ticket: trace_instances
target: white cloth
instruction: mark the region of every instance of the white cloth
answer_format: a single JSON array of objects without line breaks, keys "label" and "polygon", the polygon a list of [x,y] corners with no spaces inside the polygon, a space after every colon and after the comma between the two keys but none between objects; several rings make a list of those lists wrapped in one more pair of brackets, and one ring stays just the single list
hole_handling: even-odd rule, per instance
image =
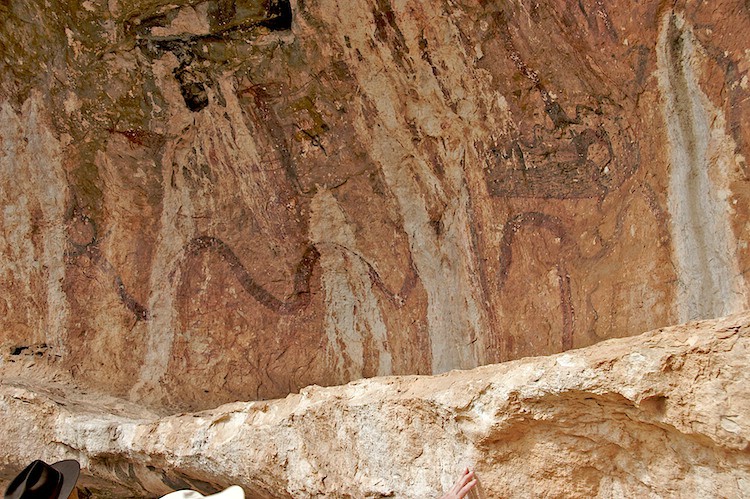
[{"label": "white cloth", "polygon": [[202,499],[206,498],[219,499],[244,499],[245,497],[244,490],[238,486],[230,486],[230,487],[213,495],[205,496],[196,491],[190,490],[181,490],[170,493],[161,497],[161,499]]}]

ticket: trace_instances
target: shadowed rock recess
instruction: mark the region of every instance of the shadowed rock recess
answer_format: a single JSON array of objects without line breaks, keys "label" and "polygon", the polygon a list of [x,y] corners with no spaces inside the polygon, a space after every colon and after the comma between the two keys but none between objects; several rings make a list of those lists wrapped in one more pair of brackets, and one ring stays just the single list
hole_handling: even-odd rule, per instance
[{"label": "shadowed rock recess", "polygon": [[6,475],[35,457],[79,459],[84,468],[79,485],[95,497],[153,497],[186,486],[209,493],[232,484],[242,485],[251,497],[386,497],[429,498],[448,488],[464,466],[475,468],[480,480],[480,497],[746,497],[750,492],[750,376],[746,361],[750,352],[750,312],[719,320],[691,323],[552,356],[531,358],[434,376],[381,377],[329,388],[310,386],[281,400],[231,403],[204,412],[159,416],[125,400],[79,391],[60,378],[28,379],[24,366],[6,374],[0,387],[0,447],[6,451]]},{"label": "shadowed rock recess", "polygon": [[[706,380],[705,392],[689,393],[694,379],[744,380],[740,353],[750,275],[750,4],[745,0],[547,0],[0,0],[0,371],[4,418],[0,439],[25,429],[50,445],[0,448],[0,465],[9,474],[37,449],[45,455],[83,458],[92,490],[147,496],[187,484],[206,490],[237,481],[265,497],[329,495],[425,497],[449,482],[462,462],[478,466],[488,495],[748,495],[746,391],[734,399]],[[740,329],[733,334],[705,324],[596,347],[599,342],[678,324],[731,316]],[[673,365],[651,368],[653,349],[675,348]],[[569,351],[570,355],[483,368],[490,364]],[[401,376],[325,390],[305,386],[331,386],[379,376]],[[668,343],[687,334],[697,351]],[[476,371],[433,378],[411,377],[480,368]],[[610,359],[600,365],[586,364],[589,355]]]}]

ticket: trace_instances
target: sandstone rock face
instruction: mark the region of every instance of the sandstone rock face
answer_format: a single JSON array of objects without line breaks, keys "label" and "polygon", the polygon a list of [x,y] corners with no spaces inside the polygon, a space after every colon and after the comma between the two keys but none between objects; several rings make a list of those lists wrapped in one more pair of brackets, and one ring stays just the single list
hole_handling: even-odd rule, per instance
[{"label": "sandstone rock face", "polygon": [[475,469],[480,480],[480,497],[747,497],[750,493],[750,376],[746,365],[750,348],[750,312],[720,320],[688,324],[635,337],[612,340],[572,352],[432,376],[382,377],[329,388],[313,386],[279,400],[229,404],[207,411],[161,417],[123,400],[73,389],[65,379],[44,377],[30,383],[19,364],[4,367],[0,396],[2,470],[6,479],[32,459],[77,458],[84,467],[80,485],[97,497],[153,497],[175,488],[190,487],[209,493],[232,484],[240,484],[251,497],[435,497],[452,483],[464,465]]},{"label": "sandstone rock face", "polygon": [[74,376],[79,385],[148,404],[154,409],[201,409],[228,401],[280,397],[309,384],[329,385],[377,375],[437,373],[532,355],[549,354],[692,319],[717,317],[747,309],[750,114],[748,4],[740,0],[667,2],[418,0],[81,0],[19,1],[0,3],[0,195],[0,339],[5,363],[31,351]]}]

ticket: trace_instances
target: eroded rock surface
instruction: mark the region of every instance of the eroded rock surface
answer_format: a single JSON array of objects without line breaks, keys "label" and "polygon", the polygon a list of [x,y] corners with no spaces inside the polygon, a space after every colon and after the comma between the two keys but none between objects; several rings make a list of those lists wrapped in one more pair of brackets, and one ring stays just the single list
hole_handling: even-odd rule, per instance
[{"label": "eroded rock surface", "polygon": [[453,482],[463,466],[475,468],[481,482],[481,497],[744,497],[750,493],[750,372],[746,367],[750,348],[750,312],[714,321],[688,324],[547,357],[531,358],[440,375],[375,378],[329,388],[313,386],[280,400],[230,404],[197,413],[158,416],[129,402],[75,389],[65,378],[28,380],[23,366],[4,366],[0,397],[0,458],[6,478],[32,459],[78,458],[84,466],[81,484],[97,497],[156,496],[174,488],[191,487],[208,493],[235,483],[244,487],[251,497],[434,497]]},{"label": "eroded rock surface", "polygon": [[332,385],[375,375],[436,373],[531,355],[549,354],[692,319],[722,316],[748,308],[750,115],[748,3],[741,0],[666,2],[658,1],[570,0],[509,2],[410,0],[85,0],[0,2],[0,341],[4,362],[18,361],[18,352],[34,350],[86,387],[160,408],[199,409],[234,400],[277,398],[309,384]]}]

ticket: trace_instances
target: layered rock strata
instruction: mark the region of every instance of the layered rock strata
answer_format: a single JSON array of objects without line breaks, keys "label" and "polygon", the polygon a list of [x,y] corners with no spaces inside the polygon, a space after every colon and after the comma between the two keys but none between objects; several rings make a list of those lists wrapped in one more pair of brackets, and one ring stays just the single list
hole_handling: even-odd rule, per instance
[{"label": "layered rock strata", "polygon": [[239,484],[253,497],[436,497],[441,488],[446,490],[464,466],[474,467],[480,480],[480,497],[746,497],[750,492],[750,377],[746,364],[750,349],[750,312],[714,321],[688,324],[547,357],[531,358],[435,376],[384,377],[328,388],[312,386],[281,400],[233,403],[202,412],[159,416],[125,401],[75,389],[60,378],[30,381],[19,366],[5,366],[0,387],[0,459],[6,479],[31,459],[77,458],[84,465],[81,486],[96,497],[152,497],[176,488],[190,487],[208,493],[231,484]]}]

